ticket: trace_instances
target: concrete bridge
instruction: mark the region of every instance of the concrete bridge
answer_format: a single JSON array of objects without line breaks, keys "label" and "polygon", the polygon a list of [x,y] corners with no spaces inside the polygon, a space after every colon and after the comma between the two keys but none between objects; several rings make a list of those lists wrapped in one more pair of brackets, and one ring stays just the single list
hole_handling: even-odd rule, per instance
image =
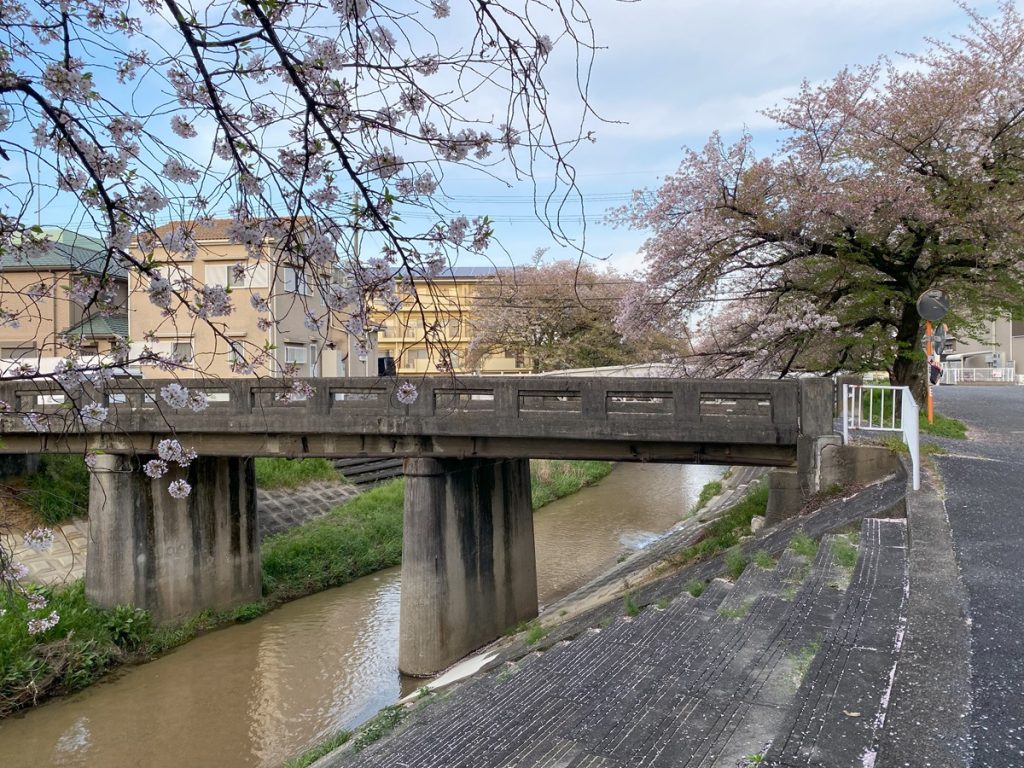
[{"label": "concrete bridge", "polygon": [[[529,471],[529,458],[595,459],[792,467],[797,492],[816,492],[816,467],[823,439],[832,434],[832,383],[823,379],[773,381],[591,378],[448,377],[416,381],[417,399],[403,405],[395,379],[309,379],[315,394],[302,400],[289,397],[290,388],[273,379],[179,382],[207,394],[210,407],[200,412],[169,409],[157,393],[171,380],[121,381],[104,391],[65,392],[47,381],[0,384],[0,397],[16,415],[0,416],[0,453],[100,452],[90,487],[90,549],[86,577],[87,594],[100,605],[131,603],[150,610],[158,620],[173,620],[206,608],[224,608],[258,599],[261,587],[252,456],[314,457],[398,456],[407,458],[399,667],[408,674],[430,675],[538,612]],[[154,481],[140,470],[169,436],[200,455],[191,465]],[[102,402],[109,410],[109,425],[83,425],[69,403]],[[195,489],[180,501],[167,494],[167,483],[181,476]],[[22,418],[36,413],[34,425]]]}]

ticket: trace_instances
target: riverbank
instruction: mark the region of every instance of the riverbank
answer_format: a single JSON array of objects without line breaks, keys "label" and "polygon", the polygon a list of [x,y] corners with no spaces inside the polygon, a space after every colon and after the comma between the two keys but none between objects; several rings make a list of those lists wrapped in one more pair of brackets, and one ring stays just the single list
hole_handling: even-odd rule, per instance
[{"label": "riverbank", "polygon": [[[65,588],[41,587],[35,589],[62,618],[57,626],[32,637],[25,628],[30,613],[23,597],[13,597],[0,620],[0,717],[51,697],[81,690],[120,665],[144,663],[213,629],[250,620],[287,601],[347,583],[359,577],[399,564],[401,558],[402,486],[401,479],[361,494],[319,519],[267,539],[262,547],[264,599],[226,612],[206,611],[179,625],[165,628],[153,627],[146,612],[124,607],[106,611],[88,603],[80,580]],[[601,480],[612,468],[605,462],[536,462],[532,468],[535,508]]]}]

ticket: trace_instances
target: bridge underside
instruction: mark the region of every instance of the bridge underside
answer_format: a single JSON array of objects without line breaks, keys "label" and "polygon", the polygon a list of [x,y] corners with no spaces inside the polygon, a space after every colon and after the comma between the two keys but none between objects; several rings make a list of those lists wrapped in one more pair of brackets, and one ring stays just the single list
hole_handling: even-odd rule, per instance
[{"label": "bridge underside", "polygon": [[[795,466],[797,462],[797,445],[788,445],[592,440],[537,438],[427,436],[326,435],[230,434],[178,433],[176,437],[182,445],[195,449],[199,455],[246,457],[260,456],[294,458],[319,457],[332,458],[381,457],[452,459],[482,458],[495,459],[581,459],[634,462],[692,463],[731,465]],[[166,433],[133,435],[129,438],[110,435],[8,435],[0,443],[0,454],[82,453],[91,450],[111,454],[130,455],[155,452],[158,442],[167,437]]]}]

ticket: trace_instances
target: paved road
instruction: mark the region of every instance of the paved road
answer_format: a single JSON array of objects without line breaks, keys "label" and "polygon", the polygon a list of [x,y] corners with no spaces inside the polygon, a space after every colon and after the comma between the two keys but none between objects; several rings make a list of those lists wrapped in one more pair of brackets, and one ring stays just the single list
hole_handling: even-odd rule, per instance
[{"label": "paved road", "polygon": [[970,426],[970,442],[941,441],[949,453],[936,459],[946,490],[946,501],[956,552],[969,595],[972,624],[973,708],[971,727],[975,768],[1015,768],[1024,765],[1024,387],[936,387],[936,405],[941,413],[963,420]]}]

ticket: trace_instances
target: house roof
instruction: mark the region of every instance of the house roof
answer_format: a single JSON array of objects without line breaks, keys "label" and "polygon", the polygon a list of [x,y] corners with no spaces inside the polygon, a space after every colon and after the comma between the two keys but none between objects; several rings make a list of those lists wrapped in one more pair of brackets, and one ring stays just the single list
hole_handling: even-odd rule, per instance
[{"label": "house roof", "polygon": [[126,279],[127,275],[125,268],[115,259],[107,260],[107,251],[70,245],[60,241],[50,241],[49,248],[18,261],[8,252],[0,254],[0,271],[42,271],[67,270],[97,275],[106,273],[117,279]]},{"label": "house roof", "polygon": [[[228,230],[234,219],[208,219],[204,220],[173,220],[152,230],[161,241],[179,228],[183,228],[190,233],[193,239],[197,242],[219,241],[228,240]],[[299,216],[295,218],[296,225],[305,225],[310,219],[306,216]],[[286,222],[290,219],[280,218],[277,222]]]},{"label": "house roof", "polygon": [[128,314],[116,314],[108,316],[96,316],[88,318],[68,329],[65,333],[82,336],[84,338],[94,338],[120,336],[126,338],[128,337]]}]

